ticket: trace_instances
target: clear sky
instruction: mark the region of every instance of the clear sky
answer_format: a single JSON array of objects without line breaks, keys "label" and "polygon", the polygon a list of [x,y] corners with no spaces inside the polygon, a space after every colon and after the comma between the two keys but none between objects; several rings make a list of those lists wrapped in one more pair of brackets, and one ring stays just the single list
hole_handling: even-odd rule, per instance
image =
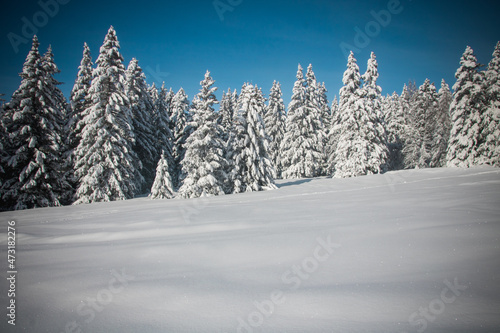
[{"label": "clear sky", "polygon": [[84,42],[89,43],[94,61],[110,25],[115,26],[126,65],[135,56],[146,73],[148,83],[164,81],[176,91],[183,86],[191,99],[197,92],[205,71],[210,70],[219,90],[218,99],[228,87],[240,89],[246,81],[259,85],[267,95],[274,80],[281,81],[285,103],[289,103],[298,63],[305,68],[311,63],[319,81],[325,82],[330,102],[342,86],[342,75],[346,67],[345,48],[353,48],[361,71],[365,71],[370,52],[374,51],[378,60],[380,77],[378,82],[385,94],[395,91],[400,93],[404,83],[414,79],[419,86],[427,77],[438,86],[443,78],[452,86],[461,55],[468,44],[472,47],[481,63],[488,64],[495,45],[500,38],[500,1],[450,1],[392,0],[377,1],[291,0],[216,0],[217,9],[213,0],[110,1],[78,0],[43,0],[39,1],[9,1],[2,4],[2,18],[0,22],[0,93],[4,93],[8,99],[19,85],[22,66],[31,45],[31,35],[34,27],[39,38],[42,54],[52,44],[56,63],[62,72],[55,77],[65,83],[60,87],[68,98],[78,70]]}]

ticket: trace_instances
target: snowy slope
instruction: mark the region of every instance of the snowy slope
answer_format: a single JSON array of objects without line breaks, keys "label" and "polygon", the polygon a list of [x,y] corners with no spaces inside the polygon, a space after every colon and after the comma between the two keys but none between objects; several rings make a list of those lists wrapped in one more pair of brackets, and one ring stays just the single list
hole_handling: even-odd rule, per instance
[{"label": "snowy slope", "polygon": [[[433,169],[392,172],[387,174],[346,179],[314,179],[282,181],[278,190],[201,199],[153,200],[142,198],[127,201],[0,213],[2,235],[0,240],[1,258],[6,258],[7,220],[15,219],[17,235],[17,325],[13,328],[3,315],[0,332],[413,332],[500,332],[500,170],[485,167],[470,169]],[[6,280],[1,283],[0,305],[7,306]],[[2,259],[0,267],[6,275],[7,263]]]}]

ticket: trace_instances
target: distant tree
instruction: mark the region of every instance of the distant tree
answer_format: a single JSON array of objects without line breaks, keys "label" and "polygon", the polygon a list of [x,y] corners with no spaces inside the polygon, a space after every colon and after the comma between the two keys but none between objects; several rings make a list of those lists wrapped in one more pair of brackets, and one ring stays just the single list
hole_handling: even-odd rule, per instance
[{"label": "distant tree", "polygon": [[166,158],[164,153],[162,152],[160,159],[158,162],[156,170],[156,175],[151,190],[150,199],[170,199],[174,197],[174,188],[171,177],[170,172],[171,169],[168,163],[168,159]]},{"label": "distant tree", "polygon": [[451,120],[452,125],[447,152],[447,166],[452,167],[470,167],[479,164],[479,146],[481,138],[482,113],[484,104],[482,86],[483,88],[483,76],[478,71],[480,65],[477,61],[472,49],[468,46],[461,57],[460,66],[455,74],[456,82],[453,87],[454,90],[452,102],[450,106]]},{"label": "distant tree", "polygon": [[154,105],[148,90],[144,73],[138,63],[137,59],[133,58],[130,62],[125,73],[126,78],[125,91],[130,103],[131,110],[132,124],[134,131],[135,143],[132,147],[142,164],[142,169],[138,178],[145,181],[141,183],[137,182],[136,185],[139,193],[145,193],[149,191],[154,180],[155,176],[155,169],[158,153],[158,148],[155,143],[159,137],[155,135],[153,126],[154,114]]},{"label": "distant tree", "polygon": [[51,47],[42,58],[38,50],[39,45],[37,37],[34,35],[32,48],[27,57],[20,75],[22,79],[21,85],[15,92],[3,115],[4,130],[9,134],[7,157],[8,157],[6,174],[10,177],[3,182],[2,197],[2,202],[7,203],[7,209],[21,209],[62,205],[69,192],[70,186],[66,179],[65,164],[62,158],[62,153],[65,148],[63,140],[63,125],[66,115],[67,104],[62,93],[57,87],[59,83],[52,76],[60,71],[53,61],[53,56]]},{"label": "distant tree", "polygon": [[97,67],[93,71],[93,78],[89,92],[89,97],[92,102],[85,112],[81,140],[75,152],[75,174],[79,180],[79,185],[76,192],[76,204],[129,199],[133,197],[136,190],[137,175],[136,160],[141,167],[140,162],[133,149],[135,139],[129,100],[125,92],[125,69],[123,63],[123,58],[119,52],[119,44],[115,31],[112,26],[108,31],[103,44],[100,49],[100,54],[96,62]]},{"label": "distant tree", "polygon": [[264,98],[260,89],[249,84],[245,84],[242,88],[240,98],[238,110],[234,118],[234,128],[230,136],[228,144],[228,158],[231,164],[230,182],[233,186],[232,192],[235,193],[267,190],[276,188],[274,181],[275,173],[271,162],[268,157],[269,140],[265,130],[264,121],[261,116],[265,107]]},{"label": "distant tree", "polygon": [[269,156],[276,173],[276,178],[281,178],[282,168],[280,157],[280,148],[285,132],[285,115],[286,111],[282,97],[281,86],[279,82],[274,81],[269,96],[268,105],[266,108],[264,119],[265,129],[270,141],[268,150]]},{"label": "distant tree", "polygon": [[479,151],[481,157],[479,162],[482,164],[486,163],[495,166],[500,167],[500,42],[498,42],[493,53],[493,56],[485,73],[485,79],[483,89],[485,97],[485,109],[481,126],[483,129]]},{"label": "distant tree", "polygon": [[218,102],[214,94],[217,89],[216,87],[212,87],[215,82],[207,70],[204,80],[200,82],[201,90],[193,100],[192,113],[193,121],[189,124],[193,127],[193,131],[187,140],[185,146],[186,151],[185,156],[182,162],[182,170],[186,176],[183,183],[178,192],[181,197],[188,198],[193,198],[203,196],[224,195],[227,184],[227,173],[228,169],[227,162],[225,158],[224,143],[221,137],[222,133],[221,127],[218,123],[218,117],[212,106]]}]

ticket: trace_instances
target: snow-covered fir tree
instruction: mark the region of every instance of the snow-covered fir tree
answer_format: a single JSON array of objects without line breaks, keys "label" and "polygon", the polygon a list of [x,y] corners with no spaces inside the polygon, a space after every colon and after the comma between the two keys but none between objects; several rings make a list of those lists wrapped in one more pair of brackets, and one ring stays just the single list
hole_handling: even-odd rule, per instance
[{"label": "snow-covered fir tree", "polygon": [[155,142],[156,158],[160,159],[160,152],[164,152],[166,160],[168,158],[168,163],[171,168],[171,175],[174,175],[175,162],[174,159],[174,142],[173,131],[171,130],[172,122],[170,114],[172,113],[171,107],[172,99],[167,95],[170,95],[169,90],[167,90],[164,83],[163,83],[159,90],[154,89],[150,89],[150,95],[156,93],[155,102],[153,108],[153,135]]},{"label": "snow-covered fir tree", "polygon": [[481,164],[488,164],[500,167],[500,41],[496,45],[492,58],[485,73],[485,78],[483,90],[485,97],[485,109],[482,120],[482,126],[483,130],[481,140],[481,144],[479,150]]},{"label": "snow-covered fir tree", "polygon": [[[233,122],[234,114],[236,113],[238,105],[234,103],[236,101],[233,97],[233,93],[229,87],[228,91],[223,93],[221,100],[219,104],[219,122],[222,127],[224,135],[223,136],[224,140],[227,141],[229,132],[231,128]],[[236,90],[233,91],[236,93]]]},{"label": "snow-covered fir tree", "polygon": [[0,204],[0,211],[4,210],[9,208],[9,206],[3,198],[3,185],[9,178],[8,173],[7,175],[9,154],[8,153],[10,149],[10,139],[7,133],[6,127],[8,122],[9,123],[7,114],[5,110],[5,101],[3,98],[4,94],[0,94],[0,197],[2,204]]},{"label": "snow-covered fir tree", "polygon": [[159,96],[158,90],[156,87],[155,83],[154,82],[150,85],[148,85],[148,92],[152,101],[153,105],[155,105],[155,109],[158,102]]},{"label": "snow-covered fir tree", "polygon": [[335,159],[336,149],[338,142],[340,134],[340,128],[339,107],[337,97],[336,95],[332,103],[331,109],[330,126],[327,132],[327,136],[328,138],[325,146],[326,160],[326,166],[325,170],[327,175],[331,175],[334,173]]},{"label": "snow-covered fir tree", "polygon": [[42,57],[38,51],[39,44],[38,39],[34,35],[32,47],[23,66],[23,71],[20,75],[22,79],[21,85],[14,93],[10,102],[6,107],[3,122],[9,135],[7,174],[9,178],[4,181],[2,192],[2,202],[10,209],[21,209],[52,206],[59,206],[67,196],[70,189],[64,169],[65,163],[62,158],[62,152],[64,148],[62,127],[66,116],[67,105],[62,93],[57,86],[59,84],[52,75],[59,72],[53,60],[53,55],[51,49]]},{"label": "snow-covered fir tree", "polygon": [[203,196],[223,195],[227,186],[227,179],[228,164],[225,158],[224,143],[221,137],[222,133],[221,127],[218,123],[218,117],[212,106],[218,102],[214,94],[217,88],[212,86],[215,82],[211,77],[207,70],[204,80],[200,82],[201,90],[193,100],[193,104],[191,110],[193,119],[190,124],[194,130],[187,140],[185,146],[186,151],[182,163],[182,171],[186,175],[182,185],[177,193],[182,197],[187,198],[193,198]]},{"label": "snow-covered fir tree", "polygon": [[310,64],[307,69],[306,78],[306,106],[309,110],[308,112],[312,118],[317,120],[312,123],[316,131],[317,149],[322,153],[320,169],[316,175],[319,176],[326,175],[326,151],[325,146],[327,142],[327,137],[328,127],[324,124],[328,124],[330,116],[329,113],[330,112],[326,95],[326,87],[322,84],[318,83],[312,68],[312,64]]},{"label": "snow-covered fir tree", "polygon": [[168,163],[168,159],[162,151],[160,159],[157,164],[156,175],[151,190],[150,199],[170,199],[175,196],[174,192],[174,188],[171,177],[170,172],[171,169]]},{"label": "snow-covered fir tree", "polygon": [[141,177],[145,181],[141,184],[137,182],[138,192],[145,193],[149,191],[154,180],[155,176],[155,168],[157,160],[158,152],[156,145],[158,138],[155,134],[153,125],[154,115],[154,105],[148,90],[144,73],[138,63],[137,59],[133,58],[130,62],[125,73],[126,77],[125,91],[130,103],[131,110],[132,124],[134,131],[135,143],[132,147],[142,164]]},{"label": "snow-covered fir tree", "polygon": [[327,94],[328,90],[327,90],[324,82],[320,85],[318,85],[318,90],[320,109],[320,116],[324,126],[325,135],[328,135],[328,132],[331,126],[331,110],[327,96]]},{"label": "snow-covered fir tree", "polygon": [[448,85],[443,78],[438,93],[438,109],[434,131],[431,163],[431,167],[442,167],[446,165],[446,155],[451,127],[451,122],[449,110],[452,99],[452,95]]},{"label": "snow-covered fir tree", "polygon": [[457,70],[455,77],[457,80],[453,87],[454,92],[452,102],[450,106],[451,122],[452,124],[447,152],[447,166],[452,167],[470,167],[479,164],[479,146],[481,137],[482,113],[484,105],[482,86],[483,88],[483,76],[478,71],[480,66],[471,48],[468,45],[460,60],[460,66]]},{"label": "snow-covered fir tree", "polygon": [[89,97],[92,102],[85,112],[81,140],[75,152],[75,174],[78,178],[79,184],[76,193],[76,204],[104,201],[122,200],[132,198],[136,190],[136,183],[142,183],[141,179],[136,179],[138,172],[137,167],[141,167],[141,163],[133,149],[135,140],[129,100],[125,92],[125,68],[123,64],[123,58],[119,51],[119,43],[115,31],[112,26],[108,31],[96,62],[97,67],[93,70],[93,78],[89,92]]},{"label": "snow-covered fir tree", "polygon": [[84,43],[84,47],[82,59],[80,63],[78,74],[70,95],[70,111],[68,115],[68,121],[66,125],[66,131],[68,135],[67,143],[71,151],[69,157],[74,165],[74,150],[78,146],[80,139],[80,135],[83,125],[82,120],[85,115],[84,113],[88,108],[91,102],[88,95],[92,79],[92,67],[93,65],[90,50],[86,42]]},{"label": "snow-covered fir tree", "polygon": [[261,116],[265,109],[264,98],[260,89],[249,84],[245,84],[241,91],[237,115],[234,116],[233,129],[229,138],[227,158],[231,164],[230,181],[232,185],[232,192],[236,193],[267,190],[276,188],[274,181],[275,174],[272,163],[268,157],[269,139],[265,131],[264,121]]},{"label": "snow-covered fir tree", "polygon": [[398,170],[404,168],[404,162],[403,149],[410,140],[413,128],[410,123],[409,118],[409,105],[404,96],[407,94],[407,86],[405,85],[401,97],[395,91],[392,96],[387,96],[385,100],[385,107],[384,112],[386,123],[386,127],[388,138],[388,147],[390,155],[388,166],[390,170]]},{"label": "snow-covered fir tree", "polygon": [[281,86],[279,82],[274,81],[269,95],[268,104],[265,110],[264,123],[266,132],[270,140],[269,145],[268,154],[276,173],[276,178],[281,178],[282,168],[280,157],[280,147],[282,143],[285,131],[285,117],[286,111],[282,96]]},{"label": "snow-covered fir tree", "polygon": [[297,74],[297,79],[294,85],[292,99],[289,105],[286,121],[286,130],[281,147],[281,157],[283,169],[282,178],[308,178],[317,176],[321,174],[323,170],[325,158],[323,147],[324,131],[323,124],[320,117],[317,96],[318,94],[311,92],[317,88],[313,86],[307,86],[304,79],[302,67],[299,64]]},{"label": "snow-covered fir tree", "polygon": [[380,121],[380,116],[377,112],[375,100],[376,80],[378,75],[375,76],[373,58],[368,62],[370,69],[365,77],[367,89],[361,88],[361,76],[352,51],[348,59],[347,69],[344,73],[343,80],[344,85],[341,89],[339,105],[340,133],[334,160],[334,177],[351,177],[370,174],[386,172],[389,152],[387,147],[385,131]]},{"label": "snow-covered fir tree", "polygon": [[172,177],[174,188],[179,188],[184,178],[182,171],[182,167],[181,163],[185,155],[185,145],[187,139],[191,133],[191,128],[189,124],[191,120],[189,107],[190,108],[188,97],[183,88],[180,88],[172,100],[172,123],[175,125],[172,133],[174,142],[173,147],[173,157],[174,163]]},{"label": "snow-covered fir tree", "polygon": [[436,121],[438,120],[440,111],[438,95],[434,84],[427,78],[415,94],[412,104],[410,106],[410,121],[413,128],[410,139],[405,145],[403,152],[405,156],[405,166],[408,168],[424,168],[437,166],[439,160],[441,159],[443,151],[441,147],[446,144],[444,141],[444,134],[443,129],[438,133]]}]

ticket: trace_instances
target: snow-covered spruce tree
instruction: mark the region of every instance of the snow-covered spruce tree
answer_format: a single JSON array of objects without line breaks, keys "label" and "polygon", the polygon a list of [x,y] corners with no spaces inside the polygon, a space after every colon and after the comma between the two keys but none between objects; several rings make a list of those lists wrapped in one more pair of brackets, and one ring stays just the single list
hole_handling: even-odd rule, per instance
[{"label": "snow-covered spruce tree", "polygon": [[172,134],[174,143],[173,146],[173,157],[174,163],[172,177],[174,188],[179,188],[184,178],[181,163],[185,155],[185,145],[187,139],[191,133],[189,107],[189,102],[188,97],[183,89],[181,87],[172,100],[172,122],[175,126]]},{"label": "snow-covered spruce tree", "polygon": [[227,184],[227,179],[228,164],[225,158],[224,143],[221,137],[222,133],[221,127],[218,123],[218,115],[214,112],[213,105],[218,103],[214,93],[218,88],[212,87],[215,81],[211,77],[207,70],[204,80],[200,82],[201,86],[201,90],[193,100],[193,105],[191,109],[193,119],[190,124],[194,130],[187,140],[185,146],[186,151],[182,163],[182,170],[186,176],[178,192],[179,196],[186,198],[192,198],[204,196],[224,195]]},{"label": "snow-covered spruce tree", "polygon": [[269,140],[265,131],[264,121],[261,116],[265,107],[264,98],[260,89],[249,84],[245,84],[241,91],[238,111],[234,117],[233,126],[228,143],[228,159],[231,165],[230,182],[233,186],[233,193],[237,193],[275,189],[274,179],[275,173],[271,162],[268,155]]},{"label": "snow-covered spruce tree", "polygon": [[331,110],[327,96],[327,90],[324,82],[320,85],[318,85],[318,90],[320,109],[320,116],[324,126],[325,135],[328,135],[328,132],[331,126]]},{"label": "snow-covered spruce tree", "polygon": [[[173,122],[173,113],[172,104],[175,94],[172,89],[173,88],[169,88],[167,91],[164,87],[165,87],[165,83],[163,81],[162,88],[163,89],[165,89],[164,98],[165,105],[167,112],[167,113],[169,120],[169,128],[171,132],[173,132],[175,125]],[[160,92],[160,97],[163,96]]]},{"label": "snow-covered spruce tree", "polygon": [[[344,85],[340,91],[339,111],[340,115],[340,133],[334,160],[335,169],[334,177],[352,177],[383,172],[387,169],[388,155],[388,149],[386,143],[385,131],[381,125],[380,118],[375,107],[373,89],[376,84],[376,77],[372,71],[366,79],[368,89],[360,88],[361,76],[352,51],[348,59],[347,69],[344,73],[343,80]],[[368,102],[368,107],[364,106]]]},{"label": "snow-covered spruce tree", "polygon": [[145,76],[141,68],[138,64],[137,59],[133,58],[130,62],[125,73],[126,79],[125,88],[125,92],[129,100],[131,109],[132,124],[134,131],[135,143],[132,147],[142,164],[141,177],[138,178],[145,180],[142,184],[138,182],[136,184],[138,193],[147,193],[150,189],[155,177],[155,168],[159,154],[156,143],[159,138],[154,131],[153,123],[154,117],[154,106],[150,95],[149,94]]},{"label": "snow-covered spruce tree", "polygon": [[[223,92],[222,98],[219,104],[219,123],[222,127],[223,131],[223,137],[224,141],[228,141],[229,132],[231,128],[234,116],[237,110],[237,104],[234,104],[233,94],[229,87],[227,93]],[[236,93],[236,90],[233,92]]]},{"label": "snow-covered spruce tree", "polygon": [[4,105],[5,101],[2,97],[5,95],[0,94],[0,200],[0,211],[8,209],[9,205],[6,201],[2,199],[3,195],[3,184],[9,179],[9,175],[7,174],[8,166],[7,167],[9,157],[10,145],[10,139],[7,133],[6,128],[7,123],[9,123],[7,113],[4,108],[5,104]]},{"label": "snow-covered spruce tree", "polygon": [[125,92],[125,69],[123,63],[123,58],[119,52],[119,44],[115,31],[112,26],[108,31],[96,62],[97,67],[93,70],[93,78],[89,92],[89,97],[92,102],[85,112],[81,140],[75,152],[75,174],[80,181],[75,195],[77,204],[128,199],[133,197],[136,190],[136,183],[142,183],[141,179],[136,179],[138,172],[135,165],[142,166],[133,149],[135,141],[129,100]]},{"label": "snow-covered spruce tree", "polygon": [[269,145],[268,154],[276,173],[276,178],[281,178],[282,168],[280,157],[280,148],[285,132],[285,112],[286,112],[282,96],[281,86],[279,82],[274,81],[269,95],[268,104],[265,110],[264,122],[266,134],[269,136]]},{"label": "snow-covered spruce tree", "polygon": [[412,127],[411,136],[404,148],[405,164],[407,168],[425,168],[437,166],[439,160],[443,152],[441,147],[444,145],[443,130],[439,134],[437,131],[437,126],[436,122],[440,112],[438,95],[434,84],[427,78],[415,94],[413,102],[410,106],[410,118]]},{"label": "snow-covered spruce tree", "polygon": [[148,85],[148,92],[151,98],[153,105],[155,105],[155,109],[158,102],[159,95],[158,90],[156,87],[155,83],[154,82],[150,85]]},{"label": "snow-covered spruce tree", "polygon": [[67,195],[69,188],[63,168],[65,164],[61,153],[64,148],[62,135],[63,131],[62,126],[65,118],[66,108],[66,102],[53,76],[58,70],[53,60],[51,48],[43,58],[38,51],[38,38],[34,35],[32,48],[27,57],[20,75],[22,79],[21,85],[14,93],[12,99],[6,108],[4,123],[9,136],[8,167],[7,174],[11,177],[4,182],[2,201],[12,204],[9,209],[22,209],[38,207],[59,206]]},{"label": "snow-covered spruce tree", "polygon": [[[321,176],[326,175],[326,148],[328,127],[324,125],[330,121],[328,101],[326,97],[326,88],[323,83],[322,85],[319,84],[312,69],[312,63],[308,67],[306,75],[306,106],[309,110],[308,112],[311,116],[313,118],[313,124],[317,137],[316,139],[318,143],[317,149],[322,152],[323,156],[321,158],[321,165],[316,176]],[[318,121],[314,121],[315,117]]]},{"label": "snow-covered spruce tree", "polygon": [[438,109],[435,123],[433,141],[433,145],[431,153],[431,167],[442,167],[446,165],[446,155],[451,127],[451,122],[449,110],[452,99],[452,95],[448,85],[443,78],[438,93]]},{"label": "snow-covered spruce tree", "polygon": [[170,116],[171,112],[171,104],[172,100],[169,96],[169,91],[165,87],[164,82],[158,92],[156,89],[150,90],[150,94],[157,92],[157,97],[153,109],[153,134],[155,142],[156,159],[160,159],[160,152],[164,152],[166,158],[171,169],[171,175],[173,175],[175,166],[174,157],[174,140],[171,128],[172,121]]},{"label": "snow-covered spruce tree", "polygon": [[330,127],[327,132],[328,139],[325,147],[326,159],[326,170],[327,175],[331,175],[334,173],[335,165],[335,155],[339,137],[340,135],[340,128],[339,107],[337,97],[335,95],[331,108]]},{"label": "snow-covered spruce tree", "polygon": [[447,166],[452,167],[470,167],[479,164],[479,148],[481,136],[482,114],[484,104],[482,86],[483,88],[483,76],[478,71],[480,66],[471,48],[468,45],[461,58],[460,65],[455,75],[457,80],[453,87],[454,92],[452,102],[450,106],[451,122],[452,124],[447,152]]},{"label": "snow-covered spruce tree", "polygon": [[500,41],[496,45],[492,58],[485,73],[485,83],[483,89],[485,96],[485,110],[483,115],[482,124],[483,129],[480,149],[479,150],[481,158],[480,163],[483,164],[489,164],[495,166],[500,167]]},{"label": "snow-covered spruce tree", "polygon": [[174,188],[171,177],[170,172],[171,169],[168,163],[168,158],[166,158],[164,153],[162,152],[160,159],[157,164],[156,175],[151,190],[150,199],[170,199],[174,197]]},{"label": "snow-covered spruce tree", "polygon": [[84,113],[88,108],[91,102],[88,95],[92,79],[92,67],[93,65],[90,50],[86,42],[84,46],[83,54],[78,73],[70,95],[70,111],[67,118],[66,131],[68,135],[67,139],[67,143],[71,151],[68,157],[74,165],[73,157],[74,159],[74,150],[78,146],[80,139],[80,135],[83,125],[82,120],[85,115]]},{"label": "snow-covered spruce tree", "polygon": [[307,86],[303,76],[302,67],[299,65],[297,73],[297,79],[294,85],[292,99],[288,108],[288,114],[286,120],[286,130],[281,148],[281,156],[283,168],[282,177],[286,179],[289,178],[308,178],[320,175],[324,166],[324,151],[322,146],[324,135],[324,130],[319,113],[319,109],[317,101],[317,94],[312,92],[316,87]]},{"label": "snow-covered spruce tree", "polygon": [[401,98],[395,91],[392,96],[388,96],[385,100],[385,111],[386,127],[388,138],[388,148],[390,153],[389,164],[388,163],[389,170],[398,170],[404,168],[404,162],[403,149],[410,140],[413,127],[411,127],[409,120],[409,105],[403,96],[407,94],[407,88],[405,84]]}]

